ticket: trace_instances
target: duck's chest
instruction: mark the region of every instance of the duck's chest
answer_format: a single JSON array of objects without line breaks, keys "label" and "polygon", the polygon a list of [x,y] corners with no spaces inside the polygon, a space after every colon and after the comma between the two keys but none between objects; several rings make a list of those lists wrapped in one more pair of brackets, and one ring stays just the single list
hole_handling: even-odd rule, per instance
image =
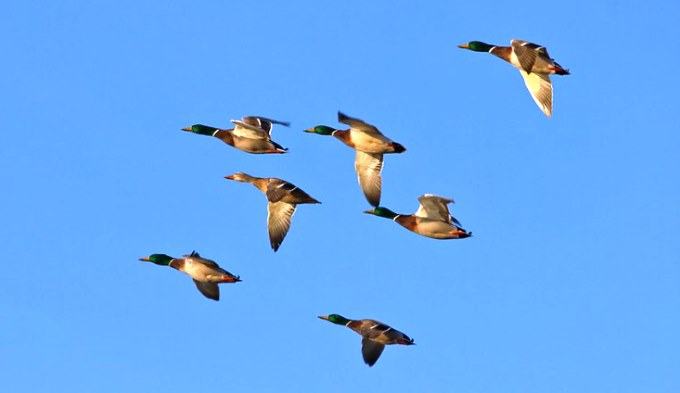
[{"label": "duck's chest", "polygon": [[396,217],[393,220],[405,228],[411,231],[416,232],[417,232],[418,223],[416,217],[411,215],[407,215],[405,216],[400,215]]},{"label": "duck's chest", "polygon": [[185,273],[195,279],[200,281],[206,279],[206,277],[210,272],[208,268],[204,264],[198,263],[189,258],[184,260],[184,262],[179,270],[183,271]]},{"label": "duck's chest", "polygon": [[503,46],[497,46],[492,48],[489,52],[493,55],[502,59],[512,64],[517,67],[520,67],[517,57],[511,47]]},{"label": "duck's chest", "polygon": [[512,64],[515,68],[522,69],[522,66],[516,53],[514,50],[509,50],[506,55],[504,53],[505,60]]}]

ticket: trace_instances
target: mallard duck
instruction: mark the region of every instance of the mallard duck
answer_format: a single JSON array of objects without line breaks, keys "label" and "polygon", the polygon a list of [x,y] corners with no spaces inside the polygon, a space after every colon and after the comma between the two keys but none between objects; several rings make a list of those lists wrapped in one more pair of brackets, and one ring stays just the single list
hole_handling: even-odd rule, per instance
[{"label": "mallard duck", "polygon": [[340,130],[327,126],[319,125],[304,131],[321,135],[332,135],[356,151],[355,168],[359,183],[368,202],[373,206],[379,206],[381,194],[381,174],[383,167],[383,154],[394,153],[403,153],[406,149],[402,145],[391,140],[383,135],[376,127],[358,119],[350,117],[338,111],[338,121],[351,127],[346,130]]},{"label": "mallard duck", "polygon": [[257,116],[246,116],[239,120],[230,120],[234,125],[234,129],[221,129],[201,124],[196,124],[181,129],[184,131],[191,132],[202,135],[213,136],[229,145],[246,152],[256,154],[283,154],[288,150],[271,139],[271,131],[274,124],[289,126],[288,122],[279,121]]},{"label": "mallard duck", "polygon": [[459,221],[450,214],[447,204],[455,202],[451,199],[429,194],[424,194],[418,198],[420,204],[418,209],[415,213],[410,215],[398,214],[385,207],[377,207],[371,210],[365,211],[365,213],[391,219],[407,229],[423,236],[438,239],[457,239],[470,237],[472,234],[463,229]]},{"label": "mallard duck", "polygon": [[250,183],[264,193],[268,201],[267,209],[268,213],[268,229],[271,247],[276,252],[284,239],[289,229],[292,217],[298,204],[316,204],[321,203],[293,184],[281,179],[275,178],[264,178],[251,176],[242,172],[238,172],[224,177],[227,179],[242,182]]},{"label": "mallard duck", "polygon": [[152,254],[147,257],[143,257],[138,260],[152,263],[163,266],[169,266],[185,273],[192,278],[198,290],[206,297],[213,300],[219,300],[220,293],[218,283],[233,283],[241,281],[240,277],[234,275],[220,267],[215,261],[201,257],[198,252],[193,252],[180,258],[176,258],[163,254]]},{"label": "mallard duck", "polygon": [[536,44],[521,40],[511,40],[511,46],[497,46],[478,41],[473,41],[459,45],[459,48],[480,52],[488,52],[508,62],[518,69],[533,99],[546,116],[550,117],[552,113],[552,100],[553,96],[552,87],[549,75],[553,74],[564,75],[569,75],[570,73],[549,56],[546,48]]},{"label": "mallard duck", "polygon": [[407,345],[415,345],[414,340],[403,333],[383,323],[371,319],[351,320],[337,314],[332,314],[325,316],[319,316],[318,318],[340,325],[344,325],[362,336],[362,353],[364,361],[367,365],[372,366],[375,364],[381,355],[386,345],[396,344]]}]

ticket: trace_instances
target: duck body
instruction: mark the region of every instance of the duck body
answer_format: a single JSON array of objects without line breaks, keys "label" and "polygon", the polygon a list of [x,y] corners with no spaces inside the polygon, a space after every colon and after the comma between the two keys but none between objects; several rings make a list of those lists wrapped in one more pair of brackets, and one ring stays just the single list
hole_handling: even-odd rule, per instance
[{"label": "duck body", "polygon": [[379,206],[381,194],[382,182],[381,174],[383,167],[383,154],[402,153],[406,150],[404,146],[384,136],[376,127],[361,120],[346,115],[338,111],[338,121],[351,127],[349,129],[341,130],[326,126],[317,126],[304,131],[324,135],[330,135],[334,137],[355,150],[355,169],[360,186],[368,202],[373,206]]},{"label": "duck body", "polygon": [[362,337],[362,355],[365,363],[370,366],[374,365],[381,355],[386,345],[392,345],[396,344],[403,345],[415,345],[414,340],[405,334],[381,322],[371,319],[362,319],[354,320],[345,318],[337,314],[331,314],[327,316],[319,316],[319,318],[339,325],[343,325],[351,329]]},{"label": "duck body", "polygon": [[214,261],[202,257],[195,251],[188,255],[185,255],[181,258],[174,258],[169,266],[186,274],[196,281],[211,283],[234,283],[240,281],[240,278],[223,269]]},{"label": "duck body", "polygon": [[153,254],[147,257],[140,258],[140,261],[152,262],[159,265],[169,266],[186,274],[192,278],[198,290],[205,296],[213,300],[219,300],[219,288],[217,284],[222,283],[230,283],[241,282],[240,277],[232,274],[219,266],[215,261],[201,257],[199,253],[193,251],[191,254],[185,255],[180,258],[171,257],[165,254]]},{"label": "duck body", "polygon": [[359,320],[351,320],[346,326],[361,336],[375,342],[385,345],[401,344],[402,345],[414,345],[414,340],[403,333],[381,322],[371,319],[361,319]]},{"label": "duck body", "polygon": [[252,154],[283,154],[288,150],[271,139],[271,132],[274,124],[289,125],[289,123],[270,119],[258,116],[246,116],[239,120],[231,120],[235,127],[231,129],[224,129],[198,124],[183,128],[182,130],[195,133],[201,135],[212,136],[237,149]]},{"label": "duck body", "polygon": [[272,177],[268,178],[252,176],[242,172],[240,172],[224,177],[227,179],[242,182],[250,183],[258,189],[264,194],[268,201],[267,209],[268,213],[268,229],[270,240],[270,244],[273,250],[277,251],[285,237],[290,227],[293,214],[299,204],[318,204],[320,202],[295,185],[282,179]]},{"label": "duck body", "polygon": [[569,75],[569,71],[565,69],[549,56],[545,47],[522,40],[512,40],[510,47],[495,47],[489,52],[508,62],[518,69],[528,73]]},{"label": "duck body", "polygon": [[349,147],[367,153],[381,154],[400,153],[404,152],[405,148],[401,145],[393,141],[381,134],[369,134],[364,132],[351,129],[347,129],[345,130],[335,130],[332,135]]},{"label": "duck body", "polygon": [[487,52],[506,61],[519,70],[527,88],[538,107],[548,116],[552,116],[552,106],[553,96],[552,85],[549,76],[553,74],[562,75],[570,75],[569,71],[561,66],[553,59],[549,55],[546,48],[540,45],[521,40],[511,40],[511,46],[490,45],[479,41],[472,41],[468,43],[459,45],[460,48],[481,52]]},{"label": "duck body", "polygon": [[459,221],[450,214],[447,204],[453,203],[452,199],[437,196],[430,194],[424,194],[418,198],[420,203],[418,210],[413,214],[399,214],[383,207],[377,207],[371,210],[365,211],[365,213],[391,219],[403,227],[414,233],[427,237],[437,239],[460,239],[470,237],[471,233],[462,228]]}]

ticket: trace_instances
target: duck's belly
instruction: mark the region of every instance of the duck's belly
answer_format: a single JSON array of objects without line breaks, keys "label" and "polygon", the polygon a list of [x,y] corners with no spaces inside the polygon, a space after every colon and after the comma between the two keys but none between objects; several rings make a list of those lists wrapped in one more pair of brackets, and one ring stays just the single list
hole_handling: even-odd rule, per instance
[{"label": "duck's belly", "polygon": [[270,152],[276,149],[274,147],[269,141],[262,139],[257,139],[242,137],[234,136],[234,146],[239,149],[247,152],[256,154]]},{"label": "duck's belly", "polygon": [[358,150],[369,153],[384,153],[392,151],[391,141],[379,135],[371,135],[360,132],[350,132],[350,139],[353,146]]},{"label": "duck's belly", "polygon": [[417,233],[424,236],[439,239],[448,239],[454,237],[453,232],[455,231],[455,227],[450,224],[440,221],[422,218],[416,218],[417,225],[411,230]]}]

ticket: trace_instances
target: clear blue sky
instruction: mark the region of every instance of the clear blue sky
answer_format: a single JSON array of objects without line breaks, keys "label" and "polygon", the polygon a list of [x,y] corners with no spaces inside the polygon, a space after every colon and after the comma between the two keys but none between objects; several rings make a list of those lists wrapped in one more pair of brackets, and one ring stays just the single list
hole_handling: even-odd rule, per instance
[{"label": "clear blue sky", "polygon": [[[1,78],[0,210],[4,265],[0,280],[0,387],[6,392],[214,392],[218,391],[433,392],[680,392],[680,218],[678,88],[678,2],[523,2],[362,2],[260,2],[250,6],[213,2],[20,2],[3,3]],[[334,139],[301,132],[317,124],[335,125],[337,109],[375,124],[409,151],[385,158],[383,204],[399,212],[414,212],[422,192],[454,197],[453,213],[475,237],[454,242],[421,238],[386,220],[360,213],[367,208],[353,172],[353,152]],[[455,45],[473,39],[506,45],[514,37],[543,44],[573,75],[554,78],[554,117],[548,120],[531,100],[516,69],[491,56],[460,50]],[[269,249],[265,226],[265,198],[254,188],[222,179],[235,170],[290,180],[324,203],[299,208],[284,244],[276,255]],[[274,139],[291,150],[288,155],[258,156],[239,152],[213,139],[180,132],[180,128],[196,122],[220,126],[248,113],[292,121],[291,129],[276,128]],[[223,286],[220,303],[202,298],[186,275],[136,260],[155,251],[178,256],[195,249],[243,278],[243,283]],[[359,335],[315,318],[331,312],[379,319],[414,337],[418,346],[388,347],[375,367],[367,368],[361,360]]]}]

